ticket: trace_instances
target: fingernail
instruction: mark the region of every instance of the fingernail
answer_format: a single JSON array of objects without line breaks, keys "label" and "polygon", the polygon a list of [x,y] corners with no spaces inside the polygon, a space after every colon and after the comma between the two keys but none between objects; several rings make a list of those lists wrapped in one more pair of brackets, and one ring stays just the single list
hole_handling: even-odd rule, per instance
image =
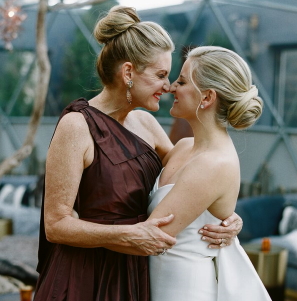
[{"label": "fingernail", "polygon": [[208,246],[208,248],[212,249],[212,246]]},{"label": "fingernail", "polygon": [[206,237],[204,236],[203,235],[202,240],[206,240]]},{"label": "fingernail", "polygon": [[203,234],[203,230],[199,230],[199,232],[197,233]]},{"label": "fingernail", "polygon": [[206,230],[209,228],[205,226],[205,227],[202,228]]},{"label": "fingernail", "polygon": [[221,222],[223,223],[223,225],[227,226],[228,224],[228,222],[226,221]]}]

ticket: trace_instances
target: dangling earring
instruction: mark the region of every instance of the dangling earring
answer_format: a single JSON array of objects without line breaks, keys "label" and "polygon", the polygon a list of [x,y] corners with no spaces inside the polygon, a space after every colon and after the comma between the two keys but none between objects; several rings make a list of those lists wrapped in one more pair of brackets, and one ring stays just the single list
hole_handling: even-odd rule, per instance
[{"label": "dangling earring", "polygon": [[132,96],[130,90],[133,86],[133,81],[131,80],[130,79],[127,83],[127,88],[126,97],[129,104],[133,103],[132,102]]},{"label": "dangling earring", "polygon": [[203,104],[199,107],[202,109],[206,108],[205,107]]}]

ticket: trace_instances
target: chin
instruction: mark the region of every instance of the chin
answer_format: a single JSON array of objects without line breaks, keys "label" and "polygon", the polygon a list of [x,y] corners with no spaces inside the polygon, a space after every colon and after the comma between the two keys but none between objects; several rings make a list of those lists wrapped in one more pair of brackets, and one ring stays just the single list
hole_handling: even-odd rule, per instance
[{"label": "chin", "polygon": [[157,112],[160,108],[159,104],[155,104],[151,106],[148,106],[146,109],[152,112]]},{"label": "chin", "polygon": [[176,115],[176,113],[173,107],[172,107],[169,112],[172,117],[180,118],[179,117],[177,113]]}]

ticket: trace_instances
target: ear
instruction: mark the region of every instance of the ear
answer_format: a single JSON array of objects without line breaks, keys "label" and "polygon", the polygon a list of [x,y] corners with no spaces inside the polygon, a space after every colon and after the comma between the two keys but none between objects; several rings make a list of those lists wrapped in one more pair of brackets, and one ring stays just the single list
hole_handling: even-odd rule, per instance
[{"label": "ear", "polygon": [[200,105],[203,105],[205,109],[206,108],[211,106],[216,102],[217,94],[216,96],[216,91],[212,89],[210,89],[202,92],[202,97]]},{"label": "ear", "polygon": [[122,78],[126,86],[126,83],[132,79],[133,66],[131,62],[127,62],[123,63],[123,64],[121,68],[122,72]]}]

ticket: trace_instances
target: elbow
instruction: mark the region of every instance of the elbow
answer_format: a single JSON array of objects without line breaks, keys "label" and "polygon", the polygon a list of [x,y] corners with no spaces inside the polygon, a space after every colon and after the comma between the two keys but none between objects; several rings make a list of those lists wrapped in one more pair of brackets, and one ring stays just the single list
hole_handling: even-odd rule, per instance
[{"label": "elbow", "polygon": [[45,232],[46,238],[49,242],[54,243],[58,243],[56,238],[55,235],[55,231],[53,231],[52,227],[48,226],[45,226]]},{"label": "elbow", "polygon": [[45,224],[45,232],[46,238],[49,242],[54,243],[61,243],[61,242],[59,238],[59,231],[58,227],[54,227],[56,226],[54,225]]}]

